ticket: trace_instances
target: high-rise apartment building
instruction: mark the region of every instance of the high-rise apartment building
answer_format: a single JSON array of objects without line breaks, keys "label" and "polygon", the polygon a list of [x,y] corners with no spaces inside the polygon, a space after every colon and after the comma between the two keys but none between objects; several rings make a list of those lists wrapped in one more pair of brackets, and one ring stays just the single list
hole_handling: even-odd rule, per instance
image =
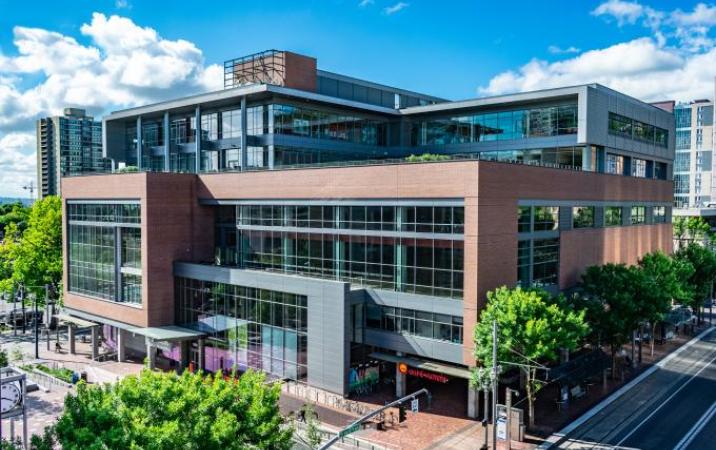
[{"label": "high-rise apartment building", "polygon": [[65,176],[84,173],[103,172],[109,169],[108,161],[102,157],[102,123],[87,115],[83,109],[71,108],[65,108],[61,116],[48,117],[37,120],[37,163],[38,195],[40,199],[47,195],[60,195],[60,179]]},{"label": "high-rise apartment building", "polygon": [[700,209],[716,202],[716,185],[713,181],[713,142],[714,102],[709,100],[697,100],[687,104],[678,104],[674,110],[676,126],[675,158],[674,163],[674,199],[676,208],[689,208]]},{"label": "high-rise apartment building", "polygon": [[316,59],[287,52],[271,51],[225,63],[226,89],[112,113],[104,118],[104,156],[138,168],[138,173],[63,178],[65,319],[97,323],[121,360],[131,351],[155,364],[158,358],[211,371],[258,369],[271,375],[347,395],[375,375],[394,381],[397,395],[429,382],[434,396],[442,395],[444,384],[466,393],[468,414],[475,415],[476,392],[468,388],[469,368],[475,365],[473,332],[489,291],[501,286],[540,286],[554,292],[575,286],[586,266],[611,262],[635,263],[645,252],[672,249],[671,211],[673,200],[674,114],[597,84],[584,85],[453,102],[316,69]]}]

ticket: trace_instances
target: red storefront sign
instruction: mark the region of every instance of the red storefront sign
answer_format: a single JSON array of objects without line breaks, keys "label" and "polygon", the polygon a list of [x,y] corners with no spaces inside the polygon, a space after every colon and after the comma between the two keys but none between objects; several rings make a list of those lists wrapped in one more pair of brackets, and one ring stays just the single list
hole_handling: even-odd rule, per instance
[{"label": "red storefront sign", "polygon": [[446,376],[441,374],[430,372],[424,370],[412,368],[408,368],[407,373],[409,375],[425,379],[436,382],[443,383],[447,383],[450,379]]}]

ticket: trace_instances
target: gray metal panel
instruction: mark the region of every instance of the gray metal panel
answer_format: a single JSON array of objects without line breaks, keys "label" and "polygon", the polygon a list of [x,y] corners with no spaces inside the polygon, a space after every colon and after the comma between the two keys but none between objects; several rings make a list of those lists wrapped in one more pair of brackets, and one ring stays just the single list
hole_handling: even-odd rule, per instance
[{"label": "gray metal panel", "polygon": [[348,283],[301,277],[299,276],[198,264],[176,262],[174,266],[174,275],[180,277],[294,293],[307,296],[308,306],[307,328],[308,344],[308,384],[340,394],[347,394],[347,376],[350,360],[350,340],[348,332],[349,313],[346,307],[348,300]]},{"label": "gray metal panel", "polygon": [[383,290],[368,288],[352,290],[350,294],[351,303],[370,303],[392,307],[397,307],[462,317],[463,315],[463,302],[460,300],[447,298]]},{"label": "gray metal panel", "polygon": [[462,345],[449,342],[430,339],[371,329],[365,329],[364,336],[365,344],[379,347],[409,354],[413,354],[438,360],[463,365],[462,350]]}]

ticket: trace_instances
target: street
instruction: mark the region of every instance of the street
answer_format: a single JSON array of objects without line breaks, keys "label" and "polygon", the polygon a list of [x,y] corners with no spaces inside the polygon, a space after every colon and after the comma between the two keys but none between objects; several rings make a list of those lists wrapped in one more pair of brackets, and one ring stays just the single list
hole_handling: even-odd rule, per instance
[{"label": "street", "polygon": [[579,449],[706,450],[715,448],[716,432],[716,330],[712,330],[649,374],[601,410],[572,429],[568,429],[566,436],[560,436],[552,448],[575,450]]}]

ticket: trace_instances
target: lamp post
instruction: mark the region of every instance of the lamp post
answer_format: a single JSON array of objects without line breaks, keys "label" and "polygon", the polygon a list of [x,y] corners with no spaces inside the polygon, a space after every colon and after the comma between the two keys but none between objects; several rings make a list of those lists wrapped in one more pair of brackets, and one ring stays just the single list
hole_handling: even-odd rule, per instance
[{"label": "lamp post", "polygon": [[34,305],[34,313],[33,317],[35,340],[35,359],[39,359],[39,335],[38,312],[38,304],[37,297],[35,293],[30,293],[29,296],[32,300]]},{"label": "lamp post", "polygon": [[22,318],[22,330],[23,336],[26,332],[26,312],[24,298],[25,300],[24,286],[21,282],[20,284],[19,291],[19,298],[21,302]]}]

